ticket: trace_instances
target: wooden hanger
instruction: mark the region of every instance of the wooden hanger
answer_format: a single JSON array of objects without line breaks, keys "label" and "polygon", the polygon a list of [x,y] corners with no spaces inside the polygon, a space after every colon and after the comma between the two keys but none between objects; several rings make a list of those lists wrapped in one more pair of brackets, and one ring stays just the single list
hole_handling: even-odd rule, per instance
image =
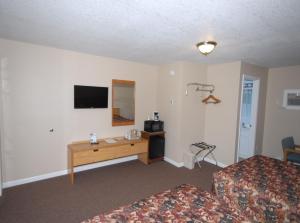
[{"label": "wooden hanger", "polygon": [[207,104],[211,103],[216,104],[221,102],[222,101],[214,96],[215,95],[210,94],[210,95],[201,101],[206,104]]}]

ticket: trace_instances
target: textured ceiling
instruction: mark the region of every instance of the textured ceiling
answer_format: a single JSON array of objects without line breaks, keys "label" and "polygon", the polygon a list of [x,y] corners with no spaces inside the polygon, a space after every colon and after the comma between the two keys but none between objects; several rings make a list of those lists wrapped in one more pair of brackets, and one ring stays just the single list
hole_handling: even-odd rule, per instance
[{"label": "textured ceiling", "polygon": [[[0,38],[23,41],[77,51],[152,64],[162,64],[182,60],[203,63],[216,63],[240,60],[267,67],[275,67],[300,64],[300,0],[178,0],[0,0]],[[218,42],[218,46],[214,52],[206,57],[199,54],[195,46],[196,43],[205,40],[214,40]]]}]

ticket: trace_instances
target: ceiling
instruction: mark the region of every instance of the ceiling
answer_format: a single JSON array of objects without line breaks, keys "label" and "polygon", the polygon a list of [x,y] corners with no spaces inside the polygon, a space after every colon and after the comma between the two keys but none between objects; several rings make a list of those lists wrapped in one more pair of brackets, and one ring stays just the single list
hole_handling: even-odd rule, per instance
[{"label": "ceiling", "polygon": [[[266,67],[276,67],[300,64],[300,0],[161,0],[22,0],[0,0],[0,38],[16,40],[93,54],[157,65],[177,61],[187,61],[203,63],[220,63],[241,60]],[[194,44],[204,40],[214,40],[218,42],[218,46],[212,54],[203,57],[197,50]]]}]

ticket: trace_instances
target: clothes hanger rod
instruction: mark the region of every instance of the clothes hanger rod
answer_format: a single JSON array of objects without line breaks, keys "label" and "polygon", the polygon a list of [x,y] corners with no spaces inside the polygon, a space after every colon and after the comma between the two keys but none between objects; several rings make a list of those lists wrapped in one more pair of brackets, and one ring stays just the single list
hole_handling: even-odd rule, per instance
[{"label": "clothes hanger rod", "polygon": [[[215,86],[211,84],[205,84],[194,82],[190,83],[188,83],[186,89],[185,94],[188,95],[188,87],[191,86],[197,86],[200,87],[198,86],[202,87],[200,89],[198,88],[197,87],[196,91],[203,91],[212,93],[215,89]],[[206,88],[211,88],[209,89]]]}]

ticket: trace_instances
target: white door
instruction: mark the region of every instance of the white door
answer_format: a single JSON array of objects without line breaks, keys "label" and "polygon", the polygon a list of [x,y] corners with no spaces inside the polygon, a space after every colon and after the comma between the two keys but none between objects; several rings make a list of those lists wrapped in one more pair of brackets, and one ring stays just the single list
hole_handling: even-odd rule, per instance
[{"label": "white door", "polygon": [[259,81],[253,77],[244,74],[242,85],[242,97],[240,109],[241,109],[240,114],[240,122],[239,137],[238,160],[245,159],[255,155],[256,125],[258,101]]}]

